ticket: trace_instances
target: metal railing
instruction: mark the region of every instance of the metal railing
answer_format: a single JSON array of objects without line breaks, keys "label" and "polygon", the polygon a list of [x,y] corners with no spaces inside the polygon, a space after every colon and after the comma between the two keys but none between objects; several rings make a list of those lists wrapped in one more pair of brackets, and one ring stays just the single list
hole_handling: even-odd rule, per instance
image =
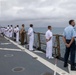
[{"label": "metal railing", "polygon": [[[46,49],[46,44],[45,33],[34,32],[35,37],[34,46],[36,49],[46,52],[45,49]],[[61,56],[60,50],[61,52],[60,47],[60,37],[62,37],[62,35],[56,34],[53,35],[54,38],[53,43],[54,43],[53,47],[54,51],[54,54],[59,57]],[[28,44],[28,36],[26,31],[25,38],[25,39]],[[42,46],[45,46],[45,48],[42,49]]]}]

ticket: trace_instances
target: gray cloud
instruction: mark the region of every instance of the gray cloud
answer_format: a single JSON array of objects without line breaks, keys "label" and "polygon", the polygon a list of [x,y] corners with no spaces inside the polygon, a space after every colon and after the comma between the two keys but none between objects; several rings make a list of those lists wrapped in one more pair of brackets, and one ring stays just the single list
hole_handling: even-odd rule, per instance
[{"label": "gray cloud", "polygon": [[[30,21],[34,23],[43,22],[40,24],[42,24],[46,23],[44,24],[50,23],[48,24],[53,23],[51,24],[56,23],[54,24],[59,23],[57,24],[68,21],[70,19],[74,19],[76,20],[75,16],[76,12],[76,0],[0,0],[0,7],[1,5],[0,11],[1,9],[0,14],[0,22],[3,24],[2,22],[7,21],[8,23],[11,22],[18,21],[22,21],[21,24],[23,21],[32,20]],[[33,22],[34,21],[36,22]]]}]

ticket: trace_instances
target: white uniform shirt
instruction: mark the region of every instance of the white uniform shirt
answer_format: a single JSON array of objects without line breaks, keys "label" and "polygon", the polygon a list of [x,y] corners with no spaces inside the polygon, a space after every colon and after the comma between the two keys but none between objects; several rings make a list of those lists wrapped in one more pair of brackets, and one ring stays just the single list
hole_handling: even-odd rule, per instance
[{"label": "white uniform shirt", "polygon": [[14,33],[16,33],[16,28],[14,28]]},{"label": "white uniform shirt", "polygon": [[7,27],[7,31],[9,32],[9,27]]},{"label": "white uniform shirt", "polygon": [[31,26],[28,30],[28,35],[30,36],[34,36],[33,28]]},{"label": "white uniform shirt", "polygon": [[71,40],[73,38],[71,37],[76,37],[76,33],[74,27],[70,25],[64,29],[63,35],[67,40]]},{"label": "white uniform shirt", "polygon": [[49,30],[48,30],[45,35],[46,39],[49,39],[51,36],[51,40],[50,38],[51,41],[53,35],[51,31]]},{"label": "white uniform shirt", "polygon": [[20,28],[16,27],[16,33],[19,34],[19,29]]},{"label": "white uniform shirt", "polygon": [[9,30],[9,32],[13,32],[13,29],[12,26]]}]

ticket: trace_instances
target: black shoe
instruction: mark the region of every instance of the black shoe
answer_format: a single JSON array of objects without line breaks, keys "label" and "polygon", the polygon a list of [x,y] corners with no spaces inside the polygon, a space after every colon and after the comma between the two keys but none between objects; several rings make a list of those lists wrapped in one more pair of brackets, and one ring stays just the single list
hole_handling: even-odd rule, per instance
[{"label": "black shoe", "polygon": [[69,64],[64,64],[64,67],[67,67],[68,65]]}]

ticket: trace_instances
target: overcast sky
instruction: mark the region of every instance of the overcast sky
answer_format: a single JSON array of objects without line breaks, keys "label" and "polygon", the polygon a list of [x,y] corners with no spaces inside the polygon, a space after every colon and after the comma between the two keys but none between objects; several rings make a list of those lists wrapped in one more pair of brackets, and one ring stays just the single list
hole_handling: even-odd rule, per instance
[{"label": "overcast sky", "polygon": [[68,25],[68,21],[71,19],[72,19],[76,20],[76,0],[0,0],[0,25],[15,24],[13,25],[17,24],[21,24],[24,23],[26,25],[30,25],[28,24],[32,23],[36,26],[44,26],[51,25],[57,27],[67,26]]}]

